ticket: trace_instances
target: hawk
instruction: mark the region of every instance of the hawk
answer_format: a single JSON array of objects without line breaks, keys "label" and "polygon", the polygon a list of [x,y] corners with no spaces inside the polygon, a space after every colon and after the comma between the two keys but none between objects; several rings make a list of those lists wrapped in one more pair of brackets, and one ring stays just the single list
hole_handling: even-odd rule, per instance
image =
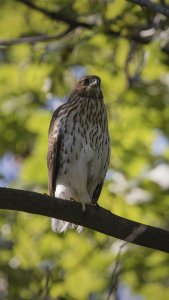
[{"label": "hawk", "polygon": [[[66,103],[60,106],[54,111],[49,128],[48,149],[48,154],[47,158],[48,166],[48,185],[49,195],[64,199],[77,201],[82,203],[83,210],[85,210],[85,204],[96,204],[100,195],[108,166],[110,149],[107,116],[106,109],[103,100],[103,96],[101,88],[101,81],[99,77],[94,75],[90,75],[82,78],[77,82]],[[52,219],[52,230],[56,232],[61,232],[65,231],[69,228],[74,228],[76,225],[60,220]],[[79,232],[81,228],[79,225]]]}]

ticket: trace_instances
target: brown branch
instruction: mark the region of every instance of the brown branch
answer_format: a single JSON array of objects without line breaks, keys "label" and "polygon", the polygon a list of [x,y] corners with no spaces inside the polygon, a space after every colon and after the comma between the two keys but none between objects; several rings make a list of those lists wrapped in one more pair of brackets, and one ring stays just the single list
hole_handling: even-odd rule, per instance
[{"label": "brown branch", "polygon": [[[140,223],[120,217],[101,207],[87,205],[87,211],[83,214],[81,206],[79,203],[68,201],[33,192],[6,188],[0,188],[0,209],[6,209],[36,214],[56,218],[74,223],[97,231],[113,237],[139,245],[169,253],[169,231],[147,225],[144,225]],[[135,230],[140,227],[145,229],[140,234],[133,239],[129,238]]]},{"label": "brown branch", "polygon": [[[20,37],[12,39],[4,40],[0,40],[0,46],[10,46],[18,44],[28,43],[32,43],[43,42],[57,39],[61,38],[65,36],[70,32],[80,27],[85,29],[92,30],[94,29],[96,34],[98,33],[102,33],[109,37],[122,38],[141,44],[147,44],[151,42],[155,35],[156,31],[152,31],[151,29],[147,29],[148,34],[143,34],[144,29],[138,28],[135,32],[132,33],[133,30],[126,30],[129,32],[124,34],[123,30],[116,31],[112,29],[110,25],[110,26],[104,28],[95,22],[90,23],[82,22],[78,20],[78,16],[73,16],[65,14],[63,11],[51,11],[41,7],[37,6],[33,1],[29,0],[15,0],[18,2],[25,5],[29,8],[34,10],[48,17],[53,20],[61,22],[65,22],[69,28],[64,32],[58,35],[51,35],[45,34],[34,36]],[[158,5],[146,0],[127,0],[127,1],[144,6],[148,8],[162,13],[163,11],[168,17],[169,13],[169,7],[162,5]],[[168,46],[162,48],[163,53],[169,54]],[[104,19],[102,21],[105,26]],[[112,19],[110,23],[111,26],[112,21]]]},{"label": "brown branch", "polygon": [[[11,46],[19,44],[26,44],[24,43],[30,44],[34,44],[40,42],[50,41],[62,38],[68,34],[76,28],[72,27],[71,27],[67,29],[67,30],[60,34],[54,35],[49,35],[45,34],[34,36],[29,36],[16,38],[12,39],[0,40],[0,47],[7,46]],[[134,41],[138,43],[145,44],[149,43],[151,41],[152,37],[141,37],[141,35],[140,34],[126,35],[122,35],[120,31],[118,32],[111,30],[106,30],[102,32],[106,34],[106,35],[118,38],[123,38]]]},{"label": "brown branch", "polygon": [[[74,15],[73,18],[69,16],[64,14],[62,11],[54,12],[40,7],[33,3],[32,1],[28,0],[15,0],[25,5],[30,8],[35,10],[43,14],[51,19],[64,22],[69,25],[72,29],[77,29],[75,28],[81,27],[89,30],[93,30],[93,28],[95,28],[97,32],[101,32],[108,36],[113,36],[119,38],[125,38],[140,43],[145,44],[149,43],[152,39],[154,37],[142,37],[139,32],[135,34],[122,34],[121,31],[115,31],[109,28],[107,29],[98,28],[100,26],[93,22],[91,23],[82,22],[77,19],[76,19]],[[104,20],[103,23],[104,25]]]},{"label": "brown branch", "polygon": [[109,288],[106,300],[110,300],[112,293],[116,291],[117,290],[118,282],[118,278],[120,274],[121,270],[120,269],[120,260],[122,249],[126,246],[127,242],[131,242],[135,240],[136,238],[137,237],[146,230],[146,226],[145,225],[141,225],[138,227],[130,233],[130,235],[126,238],[126,242],[123,242],[120,247],[118,252],[117,255],[114,266],[111,277],[110,287]]},{"label": "brown branch", "polygon": [[56,12],[50,11],[46,9],[40,7],[36,5],[36,4],[29,0],[15,0],[29,7],[30,8],[35,10],[43,14],[51,19],[55,20],[62,21],[68,24],[72,27],[79,27],[79,26],[91,29],[93,26],[93,24],[89,24],[84,22],[81,22],[77,20],[73,17],[68,16],[61,11]]},{"label": "brown branch", "polygon": [[72,31],[74,29],[72,28],[68,28],[67,30],[59,34],[51,35],[44,34],[42,35],[33,36],[23,37],[12,39],[4,40],[0,40],[0,46],[10,46],[18,44],[22,44],[27,43],[34,44],[38,42],[43,42],[57,39],[62,38]]},{"label": "brown branch", "polygon": [[110,28],[104,28],[100,27],[97,23],[91,22],[93,23],[88,23],[79,21],[75,16],[69,16],[65,14],[61,11],[56,12],[50,11],[44,8],[42,8],[36,5],[36,4],[29,0],[15,0],[25,5],[29,8],[39,12],[43,14],[53,20],[66,23],[69,27],[66,31],[58,35],[47,35],[47,34],[35,36],[21,37],[13,39],[5,40],[0,40],[0,46],[9,46],[17,44],[42,42],[56,39],[64,37],[65,35],[79,27],[90,30],[96,29],[96,33],[100,32],[108,36],[118,38],[124,38],[137,43],[144,44],[150,43],[154,36],[154,34],[153,34],[146,36],[142,36],[142,31],[141,29],[135,33],[123,33],[121,30],[117,31],[113,30]]},{"label": "brown branch", "polygon": [[159,4],[153,3],[152,1],[148,0],[127,0],[127,1],[132,3],[137,4],[142,7],[144,7],[148,9],[157,13],[159,13],[167,17],[169,17],[169,7],[167,6],[166,6]]}]

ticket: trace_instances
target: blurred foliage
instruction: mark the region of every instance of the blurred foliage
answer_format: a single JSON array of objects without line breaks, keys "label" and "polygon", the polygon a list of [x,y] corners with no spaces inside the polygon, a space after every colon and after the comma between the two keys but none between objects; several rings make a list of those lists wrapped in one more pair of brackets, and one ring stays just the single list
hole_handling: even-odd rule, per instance
[{"label": "blurred foliage", "polygon": [[[52,19],[49,15],[27,6],[20,1],[1,0],[0,21],[0,38],[4,40],[36,36],[61,34],[71,26],[70,32],[62,35],[64,37],[43,42],[21,43],[11,46],[0,46],[0,120],[1,142],[0,153],[1,157],[7,153],[12,153],[21,166],[20,177],[11,183],[11,187],[47,192],[47,170],[46,166],[47,134],[53,106],[60,104],[72,88],[76,79],[83,74],[98,74],[101,78],[108,114],[112,148],[110,170],[99,203],[117,214],[144,223],[169,228],[169,185],[164,187],[150,178],[149,173],[161,164],[169,166],[169,145],[168,141],[169,131],[169,105],[168,94],[169,90],[168,55],[168,25],[166,17],[123,0],[106,1],[98,0],[67,1],[63,0],[33,1],[34,4],[49,12],[59,12],[59,16],[64,16],[66,20]],[[111,276],[119,247],[119,241],[86,229],[80,235],[71,230],[64,235],[58,235],[51,232],[48,218],[20,213],[2,211],[0,221],[0,241],[10,241],[9,247],[4,248],[0,242],[0,299],[11,300],[18,299],[42,299],[46,300],[59,299],[81,300],[86,299],[106,299],[106,294],[111,284]],[[169,259],[167,255],[154,250],[128,245],[121,257],[119,273],[117,277],[117,288],[112,296],[112,300],[122,284],[128,285],[134,294],[138,294],[149,300],[169,300]],[[82,22],[90,26],[71,25],[73,21]],[[165,141],[165,148],[157,142],[161,136]]]}]

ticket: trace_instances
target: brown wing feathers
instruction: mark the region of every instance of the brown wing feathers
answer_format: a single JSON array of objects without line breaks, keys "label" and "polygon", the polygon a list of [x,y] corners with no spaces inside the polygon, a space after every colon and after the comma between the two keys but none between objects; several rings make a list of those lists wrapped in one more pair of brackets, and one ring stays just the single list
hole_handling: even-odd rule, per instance
[{"label": "brown wing feathers", "polygon": [[[60,111],[61,107],[59,107],[54,113],[50,124],[49,131],[48,150],[47,158],[48,172],[48,192],[51,196],[55,196],[56,180],[59,169],[59,154],[61,146],[62,136],[61,132],[59,129],[57,130],[56,125],[57,120],[59,111]],[[57,133],[56,134],[56,129],[57,131]]]}]

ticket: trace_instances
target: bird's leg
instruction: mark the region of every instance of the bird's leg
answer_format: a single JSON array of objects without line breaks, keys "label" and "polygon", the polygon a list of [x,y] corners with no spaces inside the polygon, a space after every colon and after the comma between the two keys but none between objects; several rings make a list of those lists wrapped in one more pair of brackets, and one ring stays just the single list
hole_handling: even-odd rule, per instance
[{"label": "bird's leg", "polygon": [[82,212],[84,213],[86,210],[86,206],[84,202],[82,202]]},{"label": "bird's leg", "polygon": [[92,205],[96,207],[100,207],[99,206],[98,202],[92,202]]},{"label": "bird's leg", "polygon": [[[85,212],[86,210],[86,206],[84,202],[81,202],[82,206],[82,212]],[[75,200],[71,197],[68,199],[72,202],[78,202]]]},{"label": "bird's leg", "polygon": [[[84,213],[86,210],[86,206],[84,202],[81,202],[82,206],[82,212]],[[77,201],[70,197],[69,200],[72,202],[77,202]]]},{"label": "bird's leg", "polygon": [[74,199],[70,197],[69,200],[72,202],[76,201]]}]

